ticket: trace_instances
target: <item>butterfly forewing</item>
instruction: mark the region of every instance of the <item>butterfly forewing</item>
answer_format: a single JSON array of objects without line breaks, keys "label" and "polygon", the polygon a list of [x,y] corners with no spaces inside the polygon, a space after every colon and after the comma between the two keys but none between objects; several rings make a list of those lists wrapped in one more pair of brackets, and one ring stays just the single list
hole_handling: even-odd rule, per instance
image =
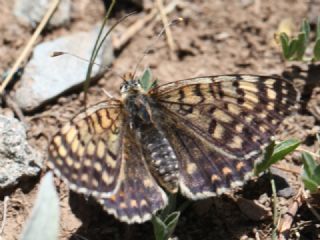
[{"label": "butterfly forewing", "polygon": [[245,175],[252,170],[254,161],[260,156],[263,148],[268,143],[281,119],[289,113],[297,98],[297,93],[291,84],[282,79],[260,76],[240,75],[229,75],[225,76],[208,77],[184,80],[164,85],[151,91],[151,95],[157,99],[159,116],[164,116],[159,123],[166,132],[180,160],[180,189],[187,196],[194,199],[201,198],[223,192],[233,186],[240,185]]},{"label": "butterfly forewing", "polygon": [[124,162],[122,158],[123,138],[123,115],[118,101],[110,101],[101,103],[89,108],[86,112],[81,113],[68,123],[55,135],[49,148],[49,167],[53,168],[56,174],[62,177],[69,185],[75,191],[96,196],[109,196],[118,189],[123,173],[123,168]]}]

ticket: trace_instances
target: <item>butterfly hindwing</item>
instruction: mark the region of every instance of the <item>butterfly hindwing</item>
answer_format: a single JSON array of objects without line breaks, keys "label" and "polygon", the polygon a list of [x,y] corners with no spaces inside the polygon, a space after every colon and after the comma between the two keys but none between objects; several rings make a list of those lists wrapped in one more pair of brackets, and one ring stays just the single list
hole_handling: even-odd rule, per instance
[{"label": "butterfly hindwing", "polygon": [[[198,135],[184,129],[175,126],[168,134],[169,139],[173,142],[176,150],[177,157],[180,159],[179,163],[180,175],[179,184],[182,194],[191,199],[201,199],[220,194],[228,190],[228,188],[242,185],[243,176],[244,176],[250,172],[252,168],[252,159],[240,158],[226,153],[215,148],[204,139]],[[256,158],[260,155],[258,151],[250,157]]]},{"label": "butterfly hindwing", "polygon": [[122,142],[123,136],[123,118],[120,106],[118,101],[110,101],[98,104],[87,109],[87,112],[81,113],[63,127],[53,138],[52,142],[49,147],[49,167],[53,168],[55,173],[63,178],[74,191],[87,194],[91,194],[94,196],[109,196],[118,189],[120,180],[123,176]]},{"label": "butterfly hindwing", "polygon": [[141,146],[137,142],[132,134],[128,133],[124,139],[124,159],[125,163],[124,172],[124,177],[121,182],[119,190],[109,198],[103,198],[99,200],[106,210],[122,221],[129,223],[140,223],[149,220],[156,211],[163,208],[167,205],[167,198],[166,194],[151,175],[143,155]]}]

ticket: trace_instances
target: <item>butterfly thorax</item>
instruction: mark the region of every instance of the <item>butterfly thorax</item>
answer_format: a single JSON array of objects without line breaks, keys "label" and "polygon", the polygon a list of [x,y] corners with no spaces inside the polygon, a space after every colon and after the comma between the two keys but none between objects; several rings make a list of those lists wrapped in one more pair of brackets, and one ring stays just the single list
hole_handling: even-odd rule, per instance
[{"label": "butterfly thorax", "polygon": [[128,125],[130,129],[135,135],[136,141],[139,142],[147,163],[153,175],[165,189],[171,192],[176,192],[178,189],[179,167],[176,155],[167,138],[162,130],[158,121],[162,121],[158,118],[156,101],[153,100],[150,96],[146,94],[137,81],[133,80],[124,83],[121,88],[122,100],[125,111],[128,117]]}]

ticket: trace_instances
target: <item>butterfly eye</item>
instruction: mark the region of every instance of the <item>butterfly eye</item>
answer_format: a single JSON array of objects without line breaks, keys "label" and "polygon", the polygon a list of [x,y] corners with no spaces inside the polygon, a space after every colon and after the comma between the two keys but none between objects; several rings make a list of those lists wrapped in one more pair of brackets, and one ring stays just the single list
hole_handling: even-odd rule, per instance
[{"label": "butterfly eye", "polygon": [[126,84],[122,84],[120,87],[120,91],[121,93],[124,92],[128,91],[128,85]]}]

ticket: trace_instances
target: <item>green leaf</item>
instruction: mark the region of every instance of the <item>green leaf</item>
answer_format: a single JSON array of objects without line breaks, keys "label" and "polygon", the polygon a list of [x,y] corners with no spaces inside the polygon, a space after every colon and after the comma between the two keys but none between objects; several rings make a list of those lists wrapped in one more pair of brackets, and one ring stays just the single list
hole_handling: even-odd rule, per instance
[{"label": "green leaf", "polygon": [[317,40],[314,47],[313,52],[314,56],[314,60],[320,60],[320,39],[317,39]]},{"label": "green leaf", "polygon": [[289,59],[288,54],[289,56],[289,38],[287,34],[285,33],[280,33],[280,41],[282,48],[283,54],[285,59]]},{"label": "green leaf", "polygon": [[290,41],[288,51],[288,58],[286,59],[291,60],[295,60],[295,53],[297,52],[298,44],[298,39],[294,39]]},{"label": "green leaf", "polygon": [[264,170],[268,169],[271,164],[270,161],[271,161],[271,157],[274,151],[275,145],[275,141],[273,141],[265,148],[265,152],[262,160],[257,162],[256,163],[254,169],[254,173],[255,175],[259,175],[260,173],[266,171]]},{"label": "green leaf", "polygon": [[169,238],[173,233],[178,222],[180,216],[180,212],[176,211],[177,212],[173,212],[169,215],[168,216],[165,220],[166,221],[164,221],[167,227],[167,233],[168,233],[167,237]]},{"label": "green leaf", "polygon": [[320,38],[320,17],[319,15],[317,19],[316,32],[316,40],[319,40]]},{"label": "green leaf", "polygon": [[298,37],[297,46],[295,57],[295,60],[302,60],[306,49],[307,47],[308,42],[308,38],[306,33],[302,32],[303,33],[299,33]]},{"label": "green leaf", "polygon": [[286,155],[292,152],[299,146],[300,142],[296,140],[287,140],[275,145],[274,141],[271,142],[266,148],[264,156],[262,161],[256,163],[254,171],[255,175],[257,175],[266,170],[273,164],[284,158]]},{"label": "green leaf", "polygon": [[153,216],[152,221],[154,229],[154,233],[156,240],[167,240],[172,234],[178,222],[180,216],[180,212],[172,212],[171,214],[166,217],[164,221],[163,221],[157,216]]},{"label": "green leaf", "polygon": [[287,34],[283,33],[280,34],[280,40],[282,47],[283,54],[285,59],[290,60],[303,60],[304,55],[309,41],[310,29],[310,25],[308,21],[304,20],[301,26],[301,31],[296,38],[290,39]]},{"label": "green leaf", "polygon": [[59,200],[53,181],[53,176],[51,172],[48,172],[42,179],[36,201],[26,225],[24,228],[22,235],[21,240],[44,240],[42,239],[51,240],[57,240],[59,233]]},{"label": "green leaf", "polygon": [[302,174],[302,178],[305,188],[306,188],[312,192],[314,193],[318,191],[318,184],[312,180],[309,176],[308,177],[304,171]]},{"label": "green leaf", "polygon": [[280,143],[276,145],[275,149],[271,158],[271,160],[272,164],[276,162],[277,162],[282,159],[288,154],[292,152],[300,145],[300,141],[291,139],[292,140],[287,140]]},{"label": "green leaf", "polygon": [[306,188],[308,189],[312,192],[317,192],[320,184],[320,165],[317,165],[315,161],[311,155],[309,153],[303,152],[302,155],[302,159],[304,164],[303,168],[302,179]]},{"label": "green leaf", "polygon": [[151,68],[147,68],[144,72],[142,76],[139,80],[140,83],[142,87],[145,91],[147,91],[153,86],[154,82],[152,80],[152,73],[150,69]]},{"label": "green leaf", "polygon": [[320,165],[316,165],[318,166],[314,169],[313,179],[319,186],[320,184]]},{"label": "green leaf", "polygon": [[159,216],[161,219],[165,219],[170,213],[174,212],[174,211],[176,208],[176,196],[178,195],[170,193],[168,195],[168,205],[160,212]]},{"label": "green leaf", "polygon": [[157,216],[154,215],[152,219],[152,222],[154,230],[155,239],[158,240],[166,240],[165,236],[166,237],[168,233],[168,232],[166,224]]},{"label": "green leaf", "polygon": [[151,89],[157,87],[158,85],[158,79],[156,79],[152,82]]},{"label": "green leaf", "polygon": [[309,37],[310,33],[310,25],[308,21],[309,20],[304,19],[301,27],[301,32],[305,34],[306,40],[306,44],[308,44]]},{"label": "green leaf", "polygon": [[180,215],[180,211],[173,211],[176,207],[176,194],[170,194],[168,204],[166,208],[161,211],[158,215],[153,217],[152,221],[154,229],[154,233],[156,237],[156,240],[165,240],[169,238],[172,234],[177,224]]},{"label": "green leaf", "polygon": [[304,170],[309,177],[311,177],[312,176],[315,169],[316,168],[316,164],[313,158],[309,153],[303,152],[302,154],[302,158],[304,166]]}]

